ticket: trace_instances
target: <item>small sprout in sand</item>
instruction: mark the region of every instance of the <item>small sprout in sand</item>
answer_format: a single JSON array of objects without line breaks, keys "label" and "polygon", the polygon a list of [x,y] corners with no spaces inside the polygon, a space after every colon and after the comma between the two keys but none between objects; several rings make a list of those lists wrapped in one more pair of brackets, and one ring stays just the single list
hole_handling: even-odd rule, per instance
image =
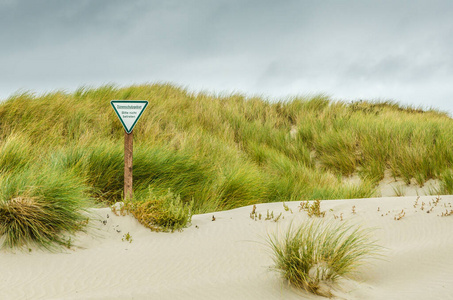
[{"label": "small sprout in sand", "polygon": [[132,243],[133,240],[132,237],[129,232],[124,235],[123,236],[122,240],[123,242],[126,241],[130,243]]},{"label": "small sprout in sand", "polygon": [[285,211],[290,211],[292,214],[293,212],[283,201],[283,206]]},{"label": "small sprout in sand", "polygon": [[424,208],[425,203],[423,202],[422,201],[421,208],[420,208],[423,212]]},{"label": "small sprout in sand", "polygon": [[394,217],[394,220],[401,220],[405,215],[404,208],[399,214]]},{"label": "small sprout in sand", "polygon": [[433,202],[434,206],[437,206],[439,203],[441,199],[439,195],[438,198],[437,196],[434,200],[433,198]]},{"label": "small sprout in sand", "polygon": [[302,201],[301,204],[300,202],[299,211],[306,210],[308,208],[309,204],[309,202],[307,201]]},{"label": "small sprout in sand", "polygon": [[352,206],[352,214],[356,214],[356,209],[355,211],[356,207],[357,206]]},{"label": "small sprout in sand", "polygon": [[278,222],[281,217],[282,217],[282,213],[280,213],[277,217],[273,219],[274,222]]},{"label": "small sprout in sand", "polygon": [[340,219],[340,221],[343,221],[343,213],[341,213],[340,216],[334,214],[333,217],[334,215],[334,219]]},{"label": "small sprout in sand", "polygon": [[[127,208],[124,202],[118,202],[114,204],[111,207],[112,212],[117,216],[124,216],[128,213]],[[109,217],[107,214],[107,218]]]},{"label": "small sprout in sand", "polygon": [[250,214],[250,218],[256,220],[256,205],[253,205],[252,212]]},{"label": "small sprout in sand", "polygon": [[324,217],[325,215],[325,211],[321,211],[321,207],[320,206],[321,202],[320,200],[316,200],[311,203],[310,205],[308,201],[302,201],[300,204],[300,206],[299,211],[304,210],[306,211],[309,217],[315,216],[318,217]]},{"label": "small sprout in sand", "polygon": [[[270,220],[276,222],[278,222],[280,219],[284,219],[283,213],[281,213],[275,217],[274,216],[274,212],[272,211],[270,212],[268,208],[267,213],[267,214],[265,218],[265,221]],[[259,219],[260,221],[262,217],[262,215],[261,214],[258,215]]]},{"label": "small sprout in sand", "polygon": [[419,195],[416,199],[414,204],[413,207],[416,208],[418,204],[418,199],[419,201],[420,197]]},{"label": "small sprout in sand", "polygon": [[380,211],[380,207],[378,207],[377,209],[378,213]]},{"label": "small sprout in sand", "polygon": [[250,218],[253,220],[258,221],[256,220],[261,220],[262,216],[262,214],[261,213],[257,213],[256,210],[256,205],[253,205],[253,208],[251,213],[250,214]]},{"label": "small sprout in sand", "polygon": [[449,212],[448,210],[447,208],[445,212],[442,212],[441,217],[445,217],[448,216],[453,215],[453,210],[452,208]]},{"label": "small sprout in sand", "polygon": [[266,220],[272,220],[274,217],[274,213],[273,211],[270,213],[268,208],[267,213],[267,215],[265,219]]}]

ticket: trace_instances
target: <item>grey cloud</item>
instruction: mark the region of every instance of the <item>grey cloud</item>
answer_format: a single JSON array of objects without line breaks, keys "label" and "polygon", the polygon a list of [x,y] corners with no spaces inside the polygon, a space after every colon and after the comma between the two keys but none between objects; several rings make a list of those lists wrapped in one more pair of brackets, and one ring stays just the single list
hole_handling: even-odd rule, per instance
[{"label": "grey cloud", "polygon": [[428,102],[445,106],[445,98],[453,98],[453,88],[444,83],[453,79],[453,22],[451,18],[453,2],[445,0],[421,1],[295,1],[248,1],[230,0],[212,1],[206,0],[184,1],[173,0],[159,1],[134,0],[130,1],[109,0],[83,1],[10,1],[0,2],[0,68],[0,99],[18,88],[42,89],[73,88],[82,84],[100,84],[110,82],[122,84],[156,81],[172,81],[194,89],[205,88],[215,91],[234,90],[275,96],[323,91],[337,97],[385,97],[411,101],[436,94],[436,99]]}]

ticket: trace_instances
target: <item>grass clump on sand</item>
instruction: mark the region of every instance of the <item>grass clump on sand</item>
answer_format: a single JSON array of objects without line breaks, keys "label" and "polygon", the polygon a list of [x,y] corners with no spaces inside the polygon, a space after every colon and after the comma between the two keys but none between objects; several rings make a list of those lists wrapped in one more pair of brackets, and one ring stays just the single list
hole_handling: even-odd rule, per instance
[{"label": "grass clump on sand", "polygon": [[4,248],[23,247],[33,245],[50,250],[54,249],[60,245],[68,245],[67,237],[84,228],[88,222],[88,218],[84,211],[89,205],[89,200],[85,195],[86,187],[73,176],[53,170],[43,170],[39,172],[29,170],[22,173],[0,174],[0,240]]},{"label": "grass clump on sand", "polygon": [[344,223],[332,222],[324,222],[321,218],[304,223],[297,230],[290,226],[285,236],[269,235],[268,242],[272,250],[275,264],[274,269],[281,273],[290,285],[313,293],[331,297],[330,291],[324,289],[324,283],[333,282],[341,276],[347,277],[356,272],[358,267],[368,258],[378,256],[380,248],[371,238],[370,231],[349,226]]},{"label": "grass clump on sand", "polygon": [[154,231],[170,231],[181,230],[189,225],[192,217],[193,201],[189,203],[184,203],[181,199],[179,195],[176,195],[169,190],[164,194],[160,196],[154,193],[152,189],[148,189],[148,191],[142,192],[143,194],[138,196],[136,202],[126,202],[125,209],[131,213],[140,223]]}]

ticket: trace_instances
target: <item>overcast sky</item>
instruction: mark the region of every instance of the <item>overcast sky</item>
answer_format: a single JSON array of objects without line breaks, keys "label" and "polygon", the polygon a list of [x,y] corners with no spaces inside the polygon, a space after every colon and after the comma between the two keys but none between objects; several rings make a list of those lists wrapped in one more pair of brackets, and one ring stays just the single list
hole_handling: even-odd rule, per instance
[{"label": "overcast sky", "polygon": [[240,92],[250,96],[259,95],[270,98],[284,99],[288,96],[324,93],[337,100],[377,99],[390,100],[453,112],[453,1],[382,0],[338,1],[197,0],[189,1],[182,0],[138,1],[111,0],[73,1],[0,0],[0,99],[4,99],[16,92],[28,90],[39,93],[62,89],[70,92],[83,85],[92,86],[114,83],[120,86],[152,82],[171,82],[194,91],[201,90],[218,93]]}]

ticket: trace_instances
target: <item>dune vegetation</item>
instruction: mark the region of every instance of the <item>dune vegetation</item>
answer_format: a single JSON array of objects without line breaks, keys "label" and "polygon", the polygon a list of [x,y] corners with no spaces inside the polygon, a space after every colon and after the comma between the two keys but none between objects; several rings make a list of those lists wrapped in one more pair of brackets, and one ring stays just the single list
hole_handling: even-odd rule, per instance
[{"label": "dune vegetation", "polygon": [[[86,197],[102,205],[109,205],[122,200],[123,180],[123,145],[124,131],[110,104],[110,100],[149,100],[149,105],[134,130],[134,201],[154,200],[172,193],[184,207],[191,206],[191,213],[202,213],[228,209],[257,203],[315,199],[344,199],[377,196],[376,187],[387,169],[407,182],[414,180],[421,186],[429,179],[438,179],[442,182],[440,193],[450,193],[453,189],[453,150],[450,146],[453,138],[453,121],[447,114],[433,110],[426,111],[389,102],[358,101],[349,103],[333,101],[326,96],[298,97],[276,101],[236,94],[223,96],[204,93],[194,93],[169,84],[152,84],[120,88],[108,85],[97,88],[81,88],[72,93],[58,91],[42,95],[27,93],[16,94],[0,103],[0,186],[5,190],[14,180],[18,181],[14,192],[1,190],[0,215],[20,197],[41,197],[48,185],[53,186],[52,180],[40,180],[41,177],[74,178],[62,193],[80,198],[79,204],[87,204]],[[362,179],[357,183],[346,183],[344,177],[357,175]],[[13,238],[8,243],[15,243]]]},{"label": "dune vegetation", "polygon": [[294,228],[290,226],[283,237],[276,234],[268,236],[268,244],[272,251],[274,262],[274,269],[279,272],[288,283],[297,288],[328,297],[332,296],[326,284],[335,282],[339,277],[351,277],[364,262],[370,258],[379,258],[383,249],[372,239],[373,231],[359,228],[343,222],[325,222],[321,219],[314,219]]}]

